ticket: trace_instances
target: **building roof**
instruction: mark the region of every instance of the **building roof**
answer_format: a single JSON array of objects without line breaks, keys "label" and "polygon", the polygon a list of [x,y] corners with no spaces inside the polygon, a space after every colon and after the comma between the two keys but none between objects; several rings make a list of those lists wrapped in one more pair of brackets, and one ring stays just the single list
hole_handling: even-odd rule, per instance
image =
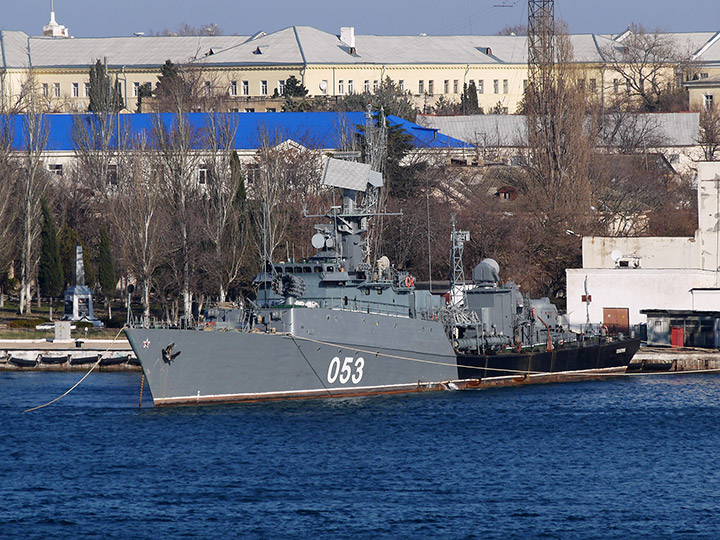
[{"label": "building roof", "polygon": [[[475,146],[502,147],[525,147],[527,139],[526,117],[522,115],[482,115],[446,116],[418,115],[417,122],[421,125],[437,130],[450,137],[464,141]],[[635,115],[638,120],[634,123],[642,126],[644,132],[655,142],[657,147],[673,147],[696,146],[699,139],[699,113],[689,112],[687,113],[648,113]]]},{"label": "building roof", "polygon": [[[524,66],[527,62],[527,38],[523,36],[484,36],[478,35],[432,36],[425,35],[403,36],[355,35],[355,52],[336,35],[308,26],[293,26],[267,34],[259,32],[254,36],[146,36],[138,37],[58,38],[28,35],[22,32],[6,31],[1,32],[4,68],[28,67],[30,61],[34,67],[85,67],[106,56],[110,66],[117,67],[125,66],[144,67],[161,66],[168,58],[176,63],[199,61],[207,65],[322,64],[361,64],[402,65],[425,64],[449,65],[466,64],[479,65],[506,64]],[[664,34],[675,42],[677,52],[693,56],[693,60],[709,64],[720,64],[720,32],[693,32]],[[604,62],[604,50],[614,46],[619,48],[626,33],[619,36],[604,34],[576,34],[570,36],[576,60],[580,62]]]},{"label": "building roof", "polygon": [[2,39],[5,67],[12,68],[32,67],[41,68],[56,67],[85,68],[95,63],[97,59],[107,58],[108,65],[115,67],[127,66],[156,68],[169,59],[175,63],[181,64],[190,62],[209,54],[235,46],[247,40],[248,36],[163,36],[84,38],[56,38],[41,36],[28,36],[24,33],[3,31],[0,35]]},{"label": "building roof", "polygon": [[[288,113],[215,113],[217,120],[216,124],[237,125],[233,148],[240,150],[251,150],[260,148],[267,139],[274,145],[290,140],[309,148],[320,149],[341,149],[341,140],[345,139],[344,134],[356,134],[365,123],[364,112],[334,113],[330,112]],[[49,114],[44,116],[48,132],[46,151],[71,151],[75,149],[72,138],[73,129],[77,122],[89,123],[93,116],[89,114]],[[411,137],[411,144],[417,148],[442,149],[464,147],[465,143],[394,116],[388,116],[389,124],[401,126]],[[159,114],[119,114],[120,131],[132,136],[144,133],[149,136],[159,119],[166,128],[172,125],[176,115],[168,113]],[[21,150],[24,146],[25,137],[24,132],[25,118],[21,115],[8,116],[14,131],[14,149]],[[209,117],[211,113],[189,113],[187,118],[199,135],[210,126]],[[199,136],[196,148],[202,149]]]}]

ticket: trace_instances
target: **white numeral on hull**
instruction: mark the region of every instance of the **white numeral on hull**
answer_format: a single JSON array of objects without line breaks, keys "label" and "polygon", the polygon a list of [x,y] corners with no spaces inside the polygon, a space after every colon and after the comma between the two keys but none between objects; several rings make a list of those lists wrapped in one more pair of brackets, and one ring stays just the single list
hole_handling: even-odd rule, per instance
[{"label": "white numeral on hull", "polygon": [[346,384],[350,380],[354,384],[358,384],[362,379],[364,372],[364,360],[361,356],[356,359],[353,357],[345,357],[342,362],[339,357],[334,357],[331,361],[328,369],[327,378],[328,382],[332,384],[338,381],[342,384]]}]

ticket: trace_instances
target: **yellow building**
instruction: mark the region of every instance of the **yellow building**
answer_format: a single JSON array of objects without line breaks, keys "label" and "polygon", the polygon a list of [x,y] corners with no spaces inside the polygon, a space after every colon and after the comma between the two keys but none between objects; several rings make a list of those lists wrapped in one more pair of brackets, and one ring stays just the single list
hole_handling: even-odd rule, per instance
[{"label": "yellow building", "polygon": [[[336,35],[306,26],[294,26],[268,34],[261,32],[251,36],[143,36],[96,38],[68,38],[65,26],[62,32],[48,24],[45,36],[30,36],[20,31],[1,31],[2,63],[0,70],[0,87],[3,111],[12,110],[31,71],[37,88],[48,110],[58,112],[84,111],[88,104],[89,68],[97,59],[106,60],[109,70],[117,79],[127,109],[134,111],[141,85],[148,83],[154,88],[162,65],[168,60],[202,68],[203,83],[209,94],[227,97],[223,102],[229,110],[262,112],[278,107],[270,98],[276,92],[282,94],[286,80],[292,75],[303,83],[311,96],[337,97],[352,93],[373,92],[386,77],[410,95],[421,110],[429,110],[441,96],[450,101],[459,101],[464,85],[473,82],[477,88],[479,105],[483,110],[510,113],[516,112],[527,83],[527,42],[525,36],[391,36],[355,35],[354,28],[345,27]],[[583,34],[570,36],[580,83],[604,104],[626,91],[626,81],[613,70],[608,60],[608,53],[627,47],[629,33],[618,35]],[[705,76],[720,74],[720,34],[714,31],[663,35],[676,45],[678,51],[686,51]],[[674,65],[665,68],[668,84],[678,83]]]}]

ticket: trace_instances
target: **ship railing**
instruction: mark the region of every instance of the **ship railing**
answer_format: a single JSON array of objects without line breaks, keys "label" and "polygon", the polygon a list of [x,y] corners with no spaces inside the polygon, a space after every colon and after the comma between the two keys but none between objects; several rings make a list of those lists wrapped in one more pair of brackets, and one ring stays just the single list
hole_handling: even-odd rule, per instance
[{"label": "ship railing", "polygon": [[303,297],[303,300],[317,303],[319,307],[326,309],[372,314],[402,317],[410,317],[410,312],[408,306],[363,300],[358,300],[333,297],[311,298]]}]

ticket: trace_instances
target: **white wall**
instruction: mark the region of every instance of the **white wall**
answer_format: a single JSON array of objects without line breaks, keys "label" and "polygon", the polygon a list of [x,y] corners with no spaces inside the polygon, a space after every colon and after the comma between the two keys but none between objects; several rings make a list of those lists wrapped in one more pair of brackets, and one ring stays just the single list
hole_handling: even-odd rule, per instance
[{"label": "white wall", "polygon": [[646,316],[639,312],[643,309],[693,309],[691,289],[716,287],[717,273],[698,269],[643,269],[612,268],[614,269],[566,269],[568,295],[567,300],[567,316],[571,328],[578,330],[586,321],[586,307],[582,300],[584,292],[584,280],[587,275],[588,291],[592,298],[590,305],[590,320],[594,325],[603,322],[603,308],[628,308],[630,326],[646,322]]},{"label": "white wall", "polygon": [[583,268],[615,268],[615,263],[611,257],[611,253],[616,250],[620,251],[625,257],[636,256],[640,258],[640,264],[642,268],[699,268],[698,245],[696,239],[687,237],[584,237],[582,240]]}]

